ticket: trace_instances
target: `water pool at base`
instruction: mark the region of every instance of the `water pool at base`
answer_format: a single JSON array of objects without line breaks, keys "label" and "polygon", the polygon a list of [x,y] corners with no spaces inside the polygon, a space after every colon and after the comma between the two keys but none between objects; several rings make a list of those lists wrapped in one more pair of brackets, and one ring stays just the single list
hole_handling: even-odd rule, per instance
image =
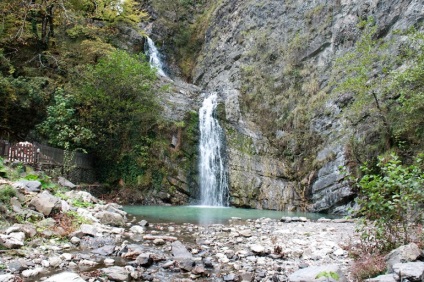
[{"label": "water pool at base", "polygon": [[137,217],[138,220],[144,219],[152,223],[166,223],[171,222],[179,224],[184,223],[190,223],[203,225],[220,223],[225,224],[233,217],[244,219],[256,219],[266,217],[264,218],[280,219],[284,216],[297,217],[305,217],[312,220],[316,220],[322,217],[331,218],[337,218],[334,216],[324,214],[281,211],[246,209],[227,207],[194,206],[193,206],[124,206],[124,210],[128,213]]}]

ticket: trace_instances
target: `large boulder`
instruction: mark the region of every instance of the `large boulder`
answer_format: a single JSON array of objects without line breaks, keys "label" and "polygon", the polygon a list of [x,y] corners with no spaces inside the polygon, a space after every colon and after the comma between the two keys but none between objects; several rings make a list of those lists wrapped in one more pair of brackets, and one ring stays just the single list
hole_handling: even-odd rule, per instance
[{"label": "large boulder", "polygon": [[400,263],[393,265],[393,271],[400,277],[402,281],[423,281],[424,275],[424,262],[418,261],[416,262]]},{"label": "large boulder", "polygon": [[121,227],[119,226],[125,226],[125,219],[121,214],[114,212],[105,211],[101,211],[97,213],[96,212],[95,217],[99,219],[102,224],[103,224]]},{"label": "large boulder", "polygon": [[115,281],[126,281],[129,279],[129,275],[130,273],[123,267],[115,266],[111,266],[113,267],[105,268],[101,269],[101,270],[110,280]]},{"label": "large boulder", "polygon": [[418,246],[414,243],[410,243],[410,244],[402,246],[396,249],[391,251],[385,258],[387,266],[388,271],[389,273],[393,272],[393,265],[400,263],[415,261],[421,255],[421,251]]},{"label": "large boulder", "polygon": [[58,184],[62,186],[62,187],[66,187],[72,189],[76,188],[76,185],[74,184],[70,181],[63,177],[59,177],[58,180]]},{"label": "large boulder", "polygon": [[[307,282],[328,281],[347,282],[347,279],[341,271],[339,265],[331,264],[333,265],[314,266],[301,269],[295,272],[289,276],[289,282]],[[330,277],[326,277],[325,273],[330,275],[327,276],[331,276],[331,274],[337,274],[338,279],[334,279]],[[315,278],[321,276],[318,280]]]},{"label": "large boulder", "polygon": [[21,180],[19,181],[14,183],[13,186],[14,187],[27,193],[35,192],[39,192],[41,188],[42,184],[40,181],[32,180],[34,181],[25,180]]},{"label": "large boulder", "polygon": [[192,259],[193,257],[192,255],[183,244],[179,241],[176,241],[171,244],[172,249],[172,253],[175,259]]},{"label": "large boulder", "polygon": [[43,192],[39,194],[32,198],[31,202],[29,203],[29,207],[33,207],[34,208],[45,216],[48,216],[55,210],[59,211],[60,210],[62,206],[61,201],[60,199],[52,195],[47,191],[43,191]]},{"label": "large boulder", "polygon": [[14,232],[7,235],[1,234],[0,235],[0,245],[1,245],[9,249],[14,249],[22,247],[24,244],[25,237],[25,233],[23,232]]}]

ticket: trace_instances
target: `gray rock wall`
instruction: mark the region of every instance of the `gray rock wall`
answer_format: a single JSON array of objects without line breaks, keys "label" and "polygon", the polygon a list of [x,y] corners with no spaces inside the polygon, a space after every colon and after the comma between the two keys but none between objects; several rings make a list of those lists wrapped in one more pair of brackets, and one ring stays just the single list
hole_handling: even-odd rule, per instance
[{"label": "gray rock wall", "polygon": [[[332,91],[328,87],[333,61],[351,48],[362,32],[357,23],[372,16],[379,27],[377,34],[381,37],[391,37],[394,30],[403,30],[424,21],[424,2],[417,0],[390,0],[358,1],[340,0],[336,1],[224,0],[215,15],[206,34],[205,43],[193,74],[195,84],[209,91],[218,91],[225,106],[225,115],[221,118],[226,125],[232,205],[271,209],[299,209],[305,207],[305,202],[309,201],[308,209],[314,211],[344,212],[355,194],[344,180],[339,168],[347,163],[346,151],[349,129],[337,115],[341,109],[329,100],[325,103],[324,112],[314,113],[305,126],[301,119],[290,128],[278,125],[278,119],[301,105],[306,114],[313,99],[327,99]],[[294,132],[298,128],[307,129],[310,135],[320,141],[316,143],[309,140],[296,140],[307,144],[291,158],[285,156],[282,152],[288,149],[278,140]],[[271,80],[273,92],[269,93],[261,90],[261,83]],[[293,83],[299,83],[298,90],[294,96],[290,91]],[[265,93],[261,104],[261,97],[249,97],[260,93]],[[288,99],[293,99],[294,106],[287,103]],[[289,104],[288,108],[281,108],[282,103]],[[308,153],[303,157],[302,152],[306,147]],[[254,99],[255,105],[245,102]],[[296,75],[295,80],[289,77]],[[245,73],[254,74],[249,77]]]}]

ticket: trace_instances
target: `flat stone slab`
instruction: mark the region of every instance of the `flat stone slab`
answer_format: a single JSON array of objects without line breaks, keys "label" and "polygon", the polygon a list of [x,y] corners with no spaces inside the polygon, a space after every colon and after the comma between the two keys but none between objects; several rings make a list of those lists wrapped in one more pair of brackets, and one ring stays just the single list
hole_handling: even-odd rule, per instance
[{"label": "flat stone slab", "polygon": [[[347,282],[346,278],[341,271],[339,266],[335,264],[330,265],[316,266],[309,267],[299,270],[295,272],[289,276],[289,282],[313,282],[322,281],[343,282]],[[338,275],[339,279],[336,280],[329,277],[321,277],[318,279],[316,279],[317,276],[324,273],[335,273]]]},{"label": "flat stone slab", "polygon": [[192,259],[193,257],[192,255],[183,244],[179,241],[176,241],[172,243],[172,253],[175,259]]},{"label": "flat stone slab", "polygon": [[46,282],[63,282],[67,281],[72,282],[85,282],[85,280],[81,278],[78,274],[70,272],[64,272],[52,276],[45,280],[43,281]]}]

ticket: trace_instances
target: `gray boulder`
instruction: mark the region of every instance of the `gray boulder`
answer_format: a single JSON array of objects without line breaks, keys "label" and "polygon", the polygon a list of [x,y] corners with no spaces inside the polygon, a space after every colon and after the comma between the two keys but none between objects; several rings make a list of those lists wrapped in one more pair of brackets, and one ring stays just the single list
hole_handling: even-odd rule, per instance
[{"label": "gray boulder", "polygon": [[61,200],[58,198],[52,195],[47,191],[43,191],[45,192],[40,193],[33,198],[29,204],[29,207],[33,207],[39,212],[46,216],[49,216],[53,210],[60,210],[62,205],[61,204]]},{"label": "gray boulder", "polygon": [[7,235],[1,234],[0,235],[0,244],[9,249],[14,249],[22,247],[24,244],[25,237],[25,233],[21,232],[14,232]]},{"label": "gray boulder", "polygon": [[35,226],[29,223],[25,223],[27,224],[15,224],[7,229],[5,234],[9,234],[15,232],[24,232],[26,238],[30,238],[34,237],[37,233]]},{"label": "gray boulder", "polygon": [[85,280],[75,273],[69,272],[64,272],[52,276],[43,281],[46,282],[63,282],[67,281],[74,282],[85,282]]},{"label": "gray boulder", "polygon": [[58,184],[62,186],[62,187],[66,187],[72,189],[76,188],[76,185],[72,183],[72,182],[68,180],[63,177],[59,177],[58,180]]},{"label": "gray boulder", "polygon": [[146,267],[148,267],[152,265],[153,264],[153,260],[150,255],[151,254],[145,253],[141,253],[136,259],[136,263],[141,266]]},{"label": "gray boulder", "polygon": [[175,259],[191,259],[193,258],[192,255],[183,244],[179,241],[176,241],[171,244],[172,249],[172,253]]},{"label": "gray boulder", "polygon": [[[347,279],[341,271],[339,265],[331,264],[333,265],[314,266],[301,269],[295,272],[289,276],[289,282],[307,282],[328,281],[347,282]],[[336,273],[340,279],[335,280],[329,277],[323,277],[316,279],[318,275],[325,273]]]},{"label": "gray boulder", "polygon": [[0,282],[12,282],[16,281],[15,278],[15,276],[11,274],[2,274],[4,275],[0,275]]},{"label": "gray boulder", "polygon": [[95,217],[99,219],[102,224],[110,225],[115,226],[122,227],[120,226],[125,226],[125,220],[123,216],[121,214],[107,211],[101,211],[97,213],[96,212]]},{"label": "gray boulder", "polygon": [[96,236],[98,232],[97,228],[93,225],[87,224],[81,224],[80,229],[80,233],[81,231],[84,235],[88,235],[94,237]]},{"label": "gray boulder", "polygon": [[388,272],[391,273],[393,272],[393,265],[400,263],[415,261],[421,255],[421,251],[418,246],[414,243],[410,243],[410,244],[402,246],[396,249],[391,251],[385,258],[387,266]]},{"label": "gray boulder", "polygon": [[370,282],[396,282],[397,280],[395,279],[393,274],[388,274],[384,275],[381,275],[374,278],[368,279],[365,281]]},{"label": "gray boulder", "polygon": [[37,181],[21,180],[19,181],[14,183],[13,186],[14,187],[28,193],[31,192],[39,192],[41,188],[42,185],[40,181]]},{"label": "gray boulder", "polygon": [[129,272],[123,267],[115,266],[111,266],[113,267],[105,268],[101,269],[101,270],[110,280],[115,281],[128,281],[129,277]]},{"label": "gray boulder", "polygon": [[406,279],[410,281],[423,281],[424,275],[424,262],[419,261],[417,262],[400,263],[393,265],[393,270],[398,276],[402,278],[402,282]]}]

